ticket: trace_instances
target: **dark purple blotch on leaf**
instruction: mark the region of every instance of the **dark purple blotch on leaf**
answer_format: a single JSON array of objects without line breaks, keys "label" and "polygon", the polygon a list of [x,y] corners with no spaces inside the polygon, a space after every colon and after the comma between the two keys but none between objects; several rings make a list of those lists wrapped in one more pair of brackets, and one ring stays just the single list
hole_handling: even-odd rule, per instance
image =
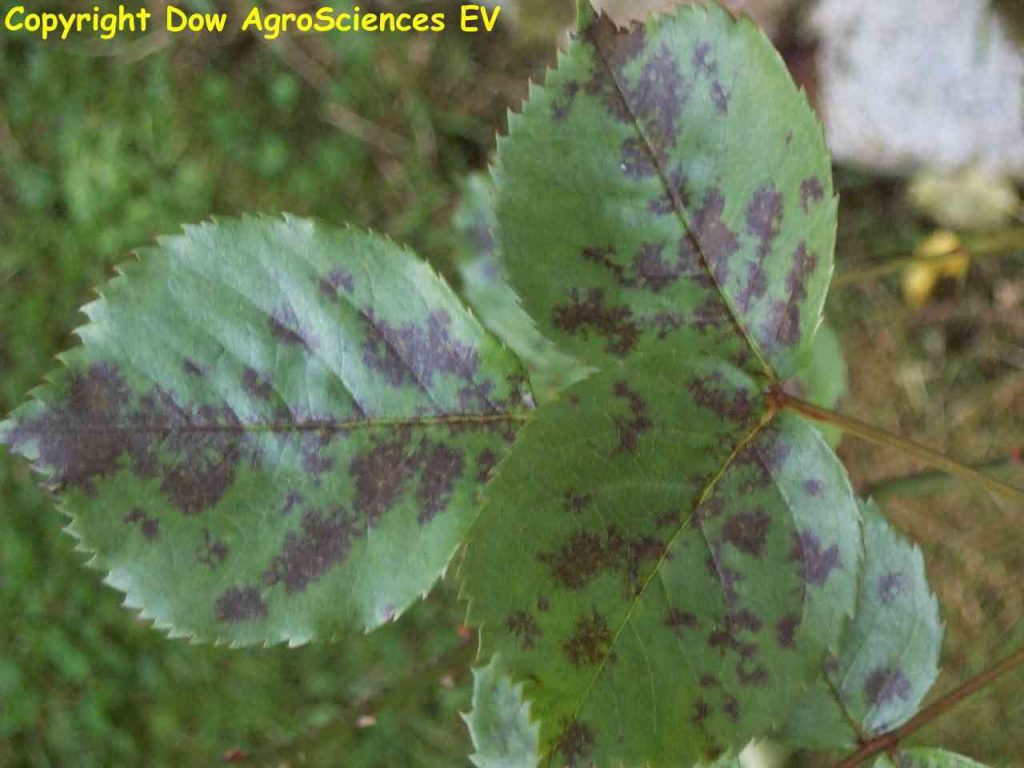
[{"label": "dark purple blotch on leaf", "polygon": [[791,649],[795,647],[795,634],[802,621],[800,616],[796,614],[788,614],[776,622],[776,637],[779,645],[784,648]]},{"label": "dark purple blotch on leaf", "polygon": [[234,481],[237,465],[247,455],[254,463],[258,458],[249,450],[247,437],[234,412],[227,406],[191,406],[177,402],[171,393],[155,386],[133,402],[131,391],[117,367],[107,363],[98,363],[68,374],[65,397],[37,416],[18,422],[8,439],[14,450],[33,441],[38,449],[38,469],[51,474],[51,483],[93,492],[95,482],[128,467],[142,477],[160,479],[160,489],[169,502],[186,515],[197,515],[217,503]]},{"label": "dark purple blotch on leaf", "polygon": [[805,213],[809,212],[811,204],[823,201],[825,194],[825,190],[821,180],[816,177],[810,177],[805,179],[801,182],[800,193],[801,205]]},{"label": "dark purple blotch on leaf", "polygon": [[614,384],[613,393],[616,398],[627,401],[629,408],[629,413],[628,417],[616,416],[614,420],[619,435],[619,444],[613,453],[633,453],[637,452],[640,435],[653,427],[653,423],[648,417],[646,403],[636,390],[631,389],[625,380],[619,380]]},{"label": "dark purple blotch on leaf", "polygon": [[310,584],[318,580],[331,569],[346,559],[355,540],[365,535],[366,528],[358,516],[342,507],[324,511],[310,508],[303,513],[300,530],[289,532],[280,551],[273,559],[263,575],[263,584],[269,587],[283,582],[287,595],[305,591]]},{"label": "dark purple blotch on leaf", "polygon": [[243,371],[242,376],[242,388],[246,393],[255,398],[264,401],[268,401],[272,399],[274,395],[274,389],[271,384],[254,369],[250,367],[246,367]]},{"label": "dark purple blotch on leaf", "polygon": [[416,498],[419,510],[417,519],[420,524],[426,524],[448,506],[456,483],[463,473],[464,467],[463,454],[440,443],[437,443],[423,450],[420,456],[422,474],[416,492]]},{"label": "dark purple blotch on leaf", "polygon": [[574,720],[564,724],[561,733],[558,738],[556,749],[561,756],[567,768],[583,768],[588,765],[587,761],[593,749],[595,736],[591,728],[579,720]]},{"label": "dark purple blotch on leaf", "polygon": [[429,313],[424,326],[406,322],[396,326],[376,317],[372,311],[366,311],[363,316],[366,339],[363,345],[363,361],[367,366],[383,375],[392,386],[415,386],[427,392],[438,374],[450,375],[467,382],[473,381],[479,369],[478,351],[470,344],[463,343],[453,336],[451,316],[442,309]]},{"label": "dark purple blotch on leaf", "polygon": [[354,289],[354,275],[349,271],[342,268],[335,268],[322,278],[318,285],[321,294],[332,301],[336,301],[340,299],[342,291],[347,294],[353,293]]},{"label": "dark purple blotch on leaf", "polygon": [[816,271],[818,256],[808,250],[805,242],[801,242],[795,252],[792,265],[786,279],[787,300],[772,302],[764,325],[762,329],[764,343],[770,348],[795,346],[801,337],[801,306],[807,295],[807,283]]},{"label": "dark purple blotch on leaf", "polygon": [[819,538],[814,532],[808,530],[794,535],[794,540],[789,555],[790,561],[802,563],[804,580],[808,585],[819,586],[824,585],[833,571],[842,568],[842,564],[838,547],[834,545],[824,548]]},{"label": "dark purple blotch on leaf", "polygon": [[588,338],[590,331],[605,339],[607,351],[620,357],[624,357],[630,353],[637,344],[639,330],[629,307],[611,307],[607,305],[603,290],[596,288],[588,290],[585,297],[581,297],[579,290],[573,288],[570,294],[570,304],[557,306],[553,309],[553,321],[555,326],[569,334]]},{"label": "dark purple blotch on leaf", "polygon": [[268,614],[267,607],[263,601],[258,588],[251,586],[235,586],[229,588],[217,598],[214,608],[217,620],[221,622],[232,623],[266,618]]},{"label": "dark purple blotch on leaf", "polygon": [[693,378],[686,387],[696,403],[700,406],[710,410],[719,415],[738,422],[744,421],[753,413],[754,403],[748,390],[739,388],[731,389],[720,374],[715,372],[706,376]]},{"label": "dark purple blotch on leaf", "polygon": [[160,525],[158,519],[148,516],[140,509],[134,507],[123,519],[125,523],[134,524],[138,524],[143,537],[148,541],[153,541],[159,539],[160,535]]},{"label": "dark purple blotch on leaf", "polygon": [[525,610],[516,610],[509,614],[506,619],[505,626],[509,633],[514,636],[523,650],[532,649],[535,645],[536,639],[540,637],[542,633],[533,616]]},{"label": "dark purple blotch on leaf", "polygon": [[698,621],[697,617],[694,613],[681,610],[677,608],[670,608],[665,618],[664,622],[665,626],[678,633],[685,629],[694,629],[698,627]]},{"label": "dark purple blotch on leaf", "polygon": [[763,555],[770,524],[770,517],[762,508],[747,512],[734,514],[727,519],[722,529],[722,538],[738,550],[758,558]]},{"label": "dark purple blotch on leaf", "polygon": [[604,616],[594,609],[590,614],[577,618],[573,632],[562,644],[563,649],[570,662],[576,667],[594,666],[602,662],[610,651],[612,643],[612,633]]},{"label": "dark purple blotch on leaf", "polygon": [[197,554],[197,561],[212,569],[215,568],[225,561],[229,553],[229,549],[226,543],[221,539],[215,537],[210,534],[209,530],[204,528],[203,533],[204,540]]},{"label": "dark purple blotch on leaf", "polygon": [[891,571],[884,574],[878,581],[876,593],[880,601],[884,604],[890,604],[892,601],[906,593],[909,588],[909,579],[905,573],[900,571]]},{"label": "dark purple blotch on leaf", "polygon": [[195,361],[189,358],[184,358],[182,362],[182,368],[185,373],[196,378],[202,378],[205,374],[205,370]]},{"label": "dark purple blotch on leaf", "polygon": [[692,234],[709,268],[720,286],[725,286],[733,266],[732,261],[739,250],[739,243],[735,233],[726,225],[722,218],[725,207],[725,200],[720,190],[714,187],[706,193],[702,204],[693,217]]},{"label": "dark purple blotch on leaf", "polygon": [[897,700],[905,702],[909,700],[912,692],[912,685],[903,672],[899,667],[883,667],[873,670],[865,682],[864,693],[867,700],[872,706],[882,706]]},{"label": "dark purple blotch on leaf", "polygon": [[318,345],[318,340],[309,329],[302,326],[292,306],[287,305],[271,313],[267,320],[272,336],[288,346],[297,346],[310,350],[316,349]]}]

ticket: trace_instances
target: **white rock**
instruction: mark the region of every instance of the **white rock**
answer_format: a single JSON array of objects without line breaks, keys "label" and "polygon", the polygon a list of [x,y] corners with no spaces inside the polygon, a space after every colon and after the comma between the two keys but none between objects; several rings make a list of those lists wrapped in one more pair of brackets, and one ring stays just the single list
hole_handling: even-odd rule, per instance
[{"label": "white rock", "polygon": [[987,0],[822,0],[812,19],[822,39],[820,104],[825,118],[829,142],[836,159],[879,171],[901,173],[928,169],[949,172],[967,168],[1024,178],[1024,54],[1012,41]]}]

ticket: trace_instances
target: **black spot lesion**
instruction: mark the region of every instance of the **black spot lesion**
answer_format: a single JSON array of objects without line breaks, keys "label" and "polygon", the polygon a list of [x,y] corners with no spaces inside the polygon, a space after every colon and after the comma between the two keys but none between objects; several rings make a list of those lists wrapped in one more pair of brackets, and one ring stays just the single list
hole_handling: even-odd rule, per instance
[{"label": "black spot lesion", "polygon": [[419,476],[419,481],[415,493],[419,524],[427,524],[449,505],[457,483],[465,472],[465,458],[462,452],[440,443],[424,438],[418,442],[413,441],[410,434],[406,433],[391,439],[376,438],[369,449],[357,454],[350,462],[349,471],[355,483],[354,510],[365,518],[369,526],[374,527],[382,516],[399,502],[412,478]]},{"label": "black spot lesion", "polygon": [[229,552],[229,548],[224,540],[211,535],[208,529],[203,528],[203,541],[197,553],[197,561],[204,565],[210,569],[214,569],[220,565],[227,559]]},{"label": "black spot lesion", "polygon": [[339,506],[328,510],[308,509],[303,512],[300,529],[288,533],[281,549],[264,572],[262,582],[266,588],[282,583],[288,595],[302,592],[347,558],[354,542],[368,532],[364,521],[359,515],[344,507]]},{"label": "black spot lesion", "polygon": [[812,205],[823,201],[825,197],[825,187],[821,180],[817,177],[808,177],[801,182],[800,193],[801,207],[805,213],[809,213]]},{"label": "black spot lesion", "polygon": [[887,605],[908,592],[910,588],[910,581],[908,575],[902,571],[888,571],[879,578],[876,589],[876,593],[881,603]]},{"label": "black spot lesion", "polygon": [[478,455],[476,459],[478,470],[476,478],[478,483],[487,483],[492,476],[494,470],[500,461],[501,457],[497,452],[489,448],[484,450]]},{"label": "black spot lesion", "polygon": [[570,662],[577,668],[594,666],[604,661],[611,651],[613,635],[605,617],[594,608],[590,613],[577,618],[573,632],[562,644],[563,651]]},{"label": "black spot lesion", "polygon": [[555,746],[556,753],[560,754],[567,768],[585,768],[594,748],[595,738],[594,732],[590,727],[580,720],[563,721]]},{"label": "black spot lesion", "polygon": [[411,385],[427,391],[433,384],[435,377],[440,374],[450,375],[467,382],[473,382],[480,368],[479,354],[474,346],[463,342],[453,336],[451,316],[445,310],[436,310],[429,314],[424,325],[409,323],[393,325],[377,317],[372,310],[365,310],[362,315],[366,338],[363,344],[363,361],[368,367],[384,376],[390,385],[397,387]]},{"label": "black spot lesion", "polygon": [[804,581],[809,585],[820,587],[826,583],[832,573],[843,568],[840,553],[837,545],[823,547],[821,540],[813,531],[806,530],[796,534],[795,532],[788,559],[792,562],[798,562],[802,564]]},{"label": "black spot lesion", "polygon": [[583,293],[574,287],[569,294],[569,304],[557,305],[553,311],[553,322],[556,327],[569,334],[587,339],[592,332],[606,340],[606,351],[619,357],[625,357],[636,347],[639,337],[639,328],[630,308],[625,306],[608,306],[604,291],[599,288],[592,288]]},{"label": "black spot lesion", "polygon": [[317,349],[319,345],[319,340],[312,331],[301,323],[293,307],[286,305],[272,312],[267,318],[268,326],[273,337],[287,346],[298,346],[310,351]]},{"label": "black spot lesion", "polygon": [[509,614],[506,619],[505,626],[507,630],[517,640],[522,650],[529,650],[535,647],[536,641],[542,633],[535,619],[527,610],[516,610]]},{"label": "black spot lesion", "polygon": [[581,88],[580,82],[570,81],[563,85],[560,92],[554,95],[550,103],[550,107],[552,118],[559,122],[565,121],[571,112],[577,96]]},{"label": "black spot lesion", "polygon": [[899,666],[875,668],[866,679],[864,687],[865,698],[870,705],[880,707],[896,701],[908,702],[912,693],[912,684]]},{"label": "black spot lesion", "polygon": [[122,520],[128,524],[137,524],[145,540],[150,542],[159,540],[161,532],[159,519],[146,515],[140,508],[133,508]]},{"label": "black spot lesion", "polygon": [[110,363],[95,363],[84,369],[68,372],[65,396],[38,415],[17,423],[8,439],[15,450],[33,443],[37,451],[36,467],[49,475],[55,488],[69,487],[93,494],[96,482],[127,468],[144,478],[159,478],[161,492],[173,506],[185,515],[197,515],[217,504],[234,482],[237,468],[245,459],[255,466],[260,461],[234,411],[227,404],[193,406],[179,403],[172,392],[154,386],[136,399],[119,369]]},{"label": "black spot lesion", "polygon": [[334,268],[321,278],[318,283],[318,289],[321,295],[332,301],[337,301],[341,298],[342,293],[351,295],[355,289],[355,281],[354,276],[349,270],[342,268]]},{"label": "black spot lesion", "polygon": [[303,495],[298,491],[294,489],[288,492],[286,496],[280,512],[281,516],[284,517],[289,516],[299,505],[303,503],[304,499]]},{"label": "black spot lesion", "polygon": [[571,488],[564,491],[562,499],[562,509],[572,514],[580,514],[589,507],[593,500],[593,494],[581,493]]},{"label": "black spot lesion", "polygon": [[750,511],[733,514],[725,522],[722,528],[722,536],[724,540],[740,551],[757,558],[763,557],[771,521],[769,516],[761,507]]},{"label": "black spot lesion", "polygon": [[98,362],[81,371],[68,372],[65,400],[49,404],[40,414],[17,422],[6,440],[15,451],[34,443],[38,454],[37,465],[42,471],[50,473],[53,486],[67,486],[93,492],[95,481],[113,474],[119,469],[122,457],[127,454],[142,455],[146,445],[126,428],[131,420],[131,391],[116,366]]},{"label": "black spot lesion", "polygon": [[755,407],[754,398],[748,390],[729,386],[720,372],[715,371],[705,376],[692,378],[686,387],[697,405],[736,422],[744,422],[751,416]]},{"label": "black spot lesion", "polygon": [[552,551],[538,553],[537,560],[549,567],[550,573],[555,582],[567,590],[580,591],[603,573],[619,573],[623,576],[625,597],[635,597],[642,589],[644,563],[657,562],[664,554],[664,544],[652,536],[626,536],[616,526],[610,525],[601,533],[578,530],[573,532],[561,547]]},{"label": "black spot lesion", "polygon": [[794,254],[792,264],[786,279],[786,300],[772,302],[762,330],[766,346],[774,348],[781,346],[791,347],[799,342],[802,334],[801,321],[801,304],[807,297],[807,286],[817,269],[818,255],[808,250],[806,242],[801,242]]},{"label": "black spot lesion", "polygon": [[690,630],[698,628],[699,624],[696,614],[674,607],[669,609],[664,620],[664,625],[679,635],[684,630]]},{"label": "black spot lesion", "polygon": [[232,623],[262,619],[266,619],[268,615],[268,609],[263,600],[259,588],[252,586],[234,586],[227,589],[216,599],[214,608],[216,619],[224,623]]},{"label": "black spot lesion", "polygon": [[206,371],[201,365],[194,360],[186,357],[182,361],[182,370],[190,376],[197,378],[201,378],[205,376]]},{"label": "black spot lesion", "polygon": [[714,50],[709,42],[703,41],[696,45],[691,59],[691,63],[697,76],[705,78],[708,82],[708,94],[717,112],[721,115],[725,115],[729,112],[730,96],[723,85],[719,76],[719,67]]},{"label": "black spot lesion", "polygon": [[455,485],[464,472],[464,458],[462,453],[438,442],[421,453],[421,478],[416,491],[416,499],[419,510],[417,520],[420,524],[428,523],[449,505]]},{"label": "black spot lesion", "polygon": [[[710,271],[720,286],[725,286],[732,269],[732,261],[741,248],[736,233],[724,222],[725,199],[720,189],[713,187],[706,192],[700,206],[693,216],[691,234]],[[722,310],[727,311],[723,304]]]},{"label": "black spot lesion", "polygon": [[780,647],[788,649],[792,649],[796,647],[796,633],[802,622],[802,618],[799,614],[791,613],[785,615],[777,621],[775,626],[776,634],[776,639]]},{"label": "black spot lesion", "polygon": [[767,283],[764,263],[772,251],[773,246],[781,231],[784,215],[784,204],[782,195],[773,185],[767,184],[758,188],[752,196],[747,208],[746,217],[747,230],[758,242],[756,259],[748,263],[747,281],[737,298],[742,311],[747,311],[754,300],[762,298],[767,292]]},{"label": "black spot lesion", "polygon": [[619,444],[613,453],[637,453],[640,435],[650,430],[654,425],[648,416],[646,401],[622,379],[614,383],[613,394],[616,398],[627,401],[629,408],[629,413],[628,417],[616,416],[614,422],[618,432]]},{"label": "black spot lesion", "polygon": [[250,396],[261,401],[270,401],[274,398],[275,392],[274,388],[266,378],[253,368],[248,366],[243,369],[241,379],[241,383],[243,391]]}]

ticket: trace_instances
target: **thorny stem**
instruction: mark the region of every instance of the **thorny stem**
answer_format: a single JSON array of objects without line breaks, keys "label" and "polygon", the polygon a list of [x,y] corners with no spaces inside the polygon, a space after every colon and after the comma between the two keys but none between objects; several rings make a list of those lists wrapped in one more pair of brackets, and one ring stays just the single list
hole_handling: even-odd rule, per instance
[{"label": "thorny stem", "polygon": [[777,388],[771,394],[775,407],[790,410],[814,421],[831,425],[850,435],[903,452],[949,474],[982,486],[992,493],[1001,496],[1024,506],[1024,490],[952,459],[934,450],[856,419],[827,410],[792,396]]},{"label": "thorny stem", "polygon": [[994,235],[980,236],[965,242],[964,246],[947,254],[935,257],[924,257],[912,256],[890,260],[874,266],[843,272],[834,278],[832,285],[837,288],[900,272],[906,267],[917,264],[942,264],[944,260],[961,255],[967,255],[973,260],[1019,253],[1024,247],[1024,228],[1017,227]]},{"label": "thorny stem", "polygon": [[1003,676],[1024,664],[1024,646],[1022,648],[942,697],[921,711],[901,727],[866,741],[853,753],[836,764],[833,768],[854,768],[868,759],[882,752],[895,749],[903,740],[980,690],[989,686]]}]

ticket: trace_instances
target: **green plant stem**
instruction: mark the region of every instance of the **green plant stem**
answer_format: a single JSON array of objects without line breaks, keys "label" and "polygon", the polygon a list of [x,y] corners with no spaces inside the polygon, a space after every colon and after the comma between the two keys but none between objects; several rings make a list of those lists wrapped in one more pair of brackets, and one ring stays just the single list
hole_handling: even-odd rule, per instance
[{"label": "green plant stem", "polygon": [[963,254],[968,256],[972,261],[1018,253],[1024,248],[1024,227],[1016,227],[996,234],[981,236],[966,240],[963,247],[946,255],[935,257],[920,257],[912,256],[890,260],[884,263],[862,269],[857,269],[844,272],[835,277],[832,286],[841,287],[900,272],[909,266],[917,264],[940,264],[945,259]]},{"label": "green plant stem", "polygon": [[[955,479],[946,473],[929,471],[881,480],[863,490],[864,495],[880,501],[896,497],[916,497],[946,492],[954,485]],[[1013,457],[1000,459],[973,466],[972,468],[987,475],[1008,481],[1024,472],[1024,462],[1021,458]]]},{"label": "green plant stem", "polygon": [[901,727],[866,741],[853,753],[836,764],[833,768],[854,768],[868,759],[882,752],[896,748],[903,740],[977,692],[989,686],[1006,674],[1024,665],[1024,647],[992,666],[992,667],[969,680],[922,710]]},{"label": "green plant stem", "polygon": [[877,444],[895,449],[921,460],[933,467],[956,477],[979,485],[996,494],[1019,504],[1024,508],[1024,490],[952,459],[934,450],[856,419],[833,412],[794,397],[782,391],[775,391],[773,395],[775,406],[790,410],[814,421],[832,425],[845,433]]}]

